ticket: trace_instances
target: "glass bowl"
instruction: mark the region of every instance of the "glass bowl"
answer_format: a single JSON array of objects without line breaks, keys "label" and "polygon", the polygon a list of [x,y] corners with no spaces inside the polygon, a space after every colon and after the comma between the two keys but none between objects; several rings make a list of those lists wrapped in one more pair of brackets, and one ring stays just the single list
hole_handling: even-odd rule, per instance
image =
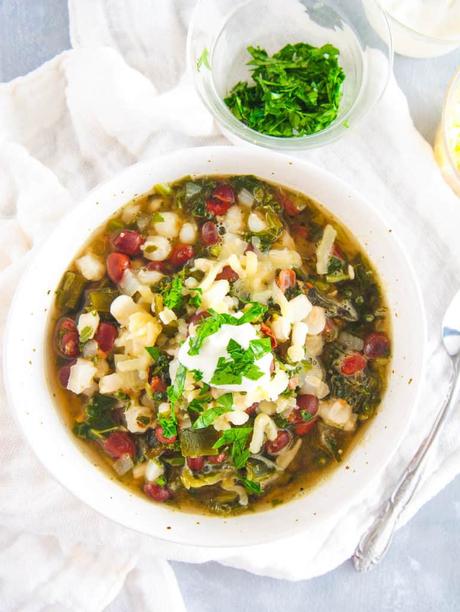
[{"label": "glass bowl", "polygon": [[[394,51],[401,55],[416,58],[424,58],[437,57],[448,53],[454,50],[460,46],[460,36],[455,38],[443,37],[437,37],[423,33],[406,24],[396,17],[389,11],[385,11],[390,25],[393,41]],[[365,10],[369,21],[375,30],[385,40],[386,32],[382,25],[380,16],[375,9],[375,2],[372,0],[364,0]],[[385,10],[385,4],[383,3],[383,10]]]},{"label": "glass bowl", "polygon": [[[379,21],[380,37],[369,27],[361,0],[320,1],[316,0],[218,0],[199,0],[194,12],[188,33],[187,50],[189,69],[192,73],[197,92],[227,137],[236,144],[248,143],[283,150],[304,150],[331,142],[348,132],[370,109],[379,100],[385,89],[392,70],[393,51],[389,26],[384,12],[374,0],[374,15]],[[222,99],[238,81],[249,79],[247,46],[263,46],[271,55],[289,43],[306,42],[315,46],[331,43],[341,50],[339,60],[346,75],[338,116],[326,129],[310,135],[297,137],[276,137],[263,134],[248,127],[234,116]]]},{"label": "glass bowl", "polygon": [[458,196],[460,196],[460,69],[454,76],[449,86],[444,102],[441,122],[436,135],[434,147],[435,158],[445,179]]}]

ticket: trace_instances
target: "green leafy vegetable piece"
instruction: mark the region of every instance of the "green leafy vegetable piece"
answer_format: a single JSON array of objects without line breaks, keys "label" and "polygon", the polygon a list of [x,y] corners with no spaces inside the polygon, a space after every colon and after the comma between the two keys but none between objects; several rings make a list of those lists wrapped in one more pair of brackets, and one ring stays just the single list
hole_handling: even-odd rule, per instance
[{"label": "green leafy vegetable piece", "polygon": [[262,493],[262,488],[260,483],[251,480],[247,478],[240,478],[241,481],[246,490],[251,494],[256,494],[258,495]]},{"label": "green leafy vegetable piece", "polygon": [[258,47],[248,47],[248,51],[252,59],[248,63],[252,68],[252,84],[240,82],[235,85],[224,100],[235,117],[256,131],[273,136],[288,137],[297,137],[311,134],[321,131],[331,124],[337,117],[342,94],[342,84],[346,76],[338,62],[339,50],[329,43],[318,48],[305,43],[287,45],[270,57],[265,50]]},{"label": "green leafy vegetable piece", "polygon": [[219,434],[214,428],[210,427],[196,430],[190,429],[183,429],[180,433],[180,442],[181,452],[184,457],[194,457],[212,455],[217,455],[218,452],[214,446],[217,440]]},{"label": "green leafy vegetable piece", "polygon": [[75,424],[73,431],[76,435],[85,439],[99,440],[107,433],[119,429],[113,410],[118,403],[117,399],[113,397],[99,394],[95,394],[89,401],[85,408],[85,416],[84,421]]},{"label": "green leafy vegetable piece", "polygon": [[168,387],[167,392],[168,398],[170,402],[172,407],[179,401],[182,395],[184,390],[187,368],[183,364],[179,364],[176,374],[175,379],[173,384]]},{"label": "green leafy vegetable piece", "polygon": [[81,344],[83,344],[89,341],[93,333],[93,328],[89,326],[85,326],[79,334],[79,339]]},{"label": "green leafy vegetable piece", "polygon": [[208,48],[204,48],[202,52],[197,61],[196,65],[197,71],[200,71],[201,67],[204,66],[208,69],[210,69],[209,55],[209,51]]},{"label": "green leafy vegetable piece", "polygon": [[162,293],[163,297],[163,302],[166,307],[173,310],[181,308],[184,302],[183,295],[183,290],[184,286],[183,281],[183,276],[184,275],[180,274],[173,277],[171,281],[165,288]]},{"label": "green leafy vegetable piece", "polygon": [[241,325],[250,322],[254,322],[261,318],[267,310],[266,305],[255,302],[251,303],[240,318],[235,317],[229,314],[224,313],[220,313],[210,310],[210,316],[203,320],[197,328],[195,335],[190,339],[188,355],[197,355],[207,337],[217,332],[224,324],[235,325]]},{"label": "green leafy vegetable piece", "polygon": [[231,458],[236,469],[240,469],[244,467],[250,455],[250,453],[246,446],[252,433],[253,427],[234,427],[224,431],[220,437],[212,447],[219,450],[222,446],[231,445]]},{"label": "green leafy vegetable piece", "polygon": [[158,347],[152,346],[150,347],[145,347],[145,349],[147,352],[152,358],[155,361],[159,358],[160,354],[160,350]]},{"label": "green leafy vegetable piece", "polygon": [[193,288],[188,290],[193,293],[191,294],[189,298],[189,304],[195,308],[199,308],[202,302],[202,294],[203,292],[201,288],[197,287],[198,288]]},{"label": "green leafy vegetable piece", "polygon": [[219,397],[216,401],[217,405],[202,412],[192,425],[193,429],[198,429],[205,428],[213,424],[216,418],[232,410],[233,402],[233,396],[230,392]]},{"label": "green leafy vegetable piece", "polygon": [[162,222],[164,221],[164,218],[162,214],[158,212],[154,212],[152,216],[152,221],[153,223]]},{"label": "green leafy vegetable piece", "polygon": [[115,298],[119,295],[118,291],[110,287],[102,287],[104,288],[99,288],[89,291],[85,310],[89,311],[94,310],[100,313],[109,313],[111,304]]},{"label": "green leafy vegetable piece", "polygon": [[154,188],[155,192],[159,194],[164,196],[168,196],[172,194],[172,190],[171,186],[167,183],[159,183],[154,186]]},{"label": "green leafy vegetable piece", "polygon": [[259,359],[265,354],[271,351],[271,343],[269,338],[255,339],[250,341],[248,349],[245,349],[233,339],[229,341],[226,349],[230,356],[229,358],[219,357],[216,368],[210,382],[215,385],[237,384],[241,384],[243,377],[253,380],[257,380],[263,376],[263,373],[254,362]]},{"label": "green leafy vegetable piece", "polygon": [[66,271],[57,292],[56,303],[59,310],[64,311],[74,310],[78,305],[87,282],[81,274],[71,271]]},{"label": "green leafy vegetable piece", "polygon": [[177,417],[175,411],[175,406],[182,396],[184,389],[187,370],[182,364],[179,364],[174,382],[167,389],[167,394],[170,404],[170,411],[168,416],[164,415],[160,416],[158,420],[165,438],[172,438],[177,435]]}]

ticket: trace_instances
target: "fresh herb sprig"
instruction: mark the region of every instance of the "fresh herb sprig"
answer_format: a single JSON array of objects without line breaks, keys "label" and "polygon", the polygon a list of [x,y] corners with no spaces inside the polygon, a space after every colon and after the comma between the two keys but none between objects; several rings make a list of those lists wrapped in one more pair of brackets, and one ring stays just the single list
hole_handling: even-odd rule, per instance
[{"label": "fresh herb sprig", "polygon": [[263,376],[263,373],[255,362],[267,353],[271,352],[271,342],[269,338],[255,339],[250,341],[248,349],[244,349],[239,343],[232,339],[228,343],[226,350],[230,357],[219,357],[216,368],[210,382],[215,385],[241,384],[243,377],[253,380],[257,380]]},{"label": "fresh herb sprig", "polygon": [[231,458],[236,469],[240,469],[244,467],[250,455],[250,451],[246,447],[253,430],[253,427],[234,427],[224,431],[218,440],[214,443],[213,448],[218,449],[222,447],[222,446],[231,445]]},{"label": "fresh herb sprig", "polygon": [[187,368],[181,364],[179,364],[173,384],[167,388],[167,394],[170,404],[170,410],[169,414],[160,416],[158,420],[165,438],[172,438],[177,435],[178,430],[177,425],[177,417],[175,411],[175,405],[180,399],[184,391]]},{"label": "fresh herb sprig", "polygon": [[305,43],[287,45],[270,57],[265,50],[258,47],[247,47],[252,59],[248,63],[251,68],[253,84],[242,82],[237,83],[224,100],[235,117],[256,131],[273,136],[284,137],[295,137],[312,134],[323,130],[336,119],[342,95],[342,84],[346,76],[338,62],[339,50],[330,43],[318,48]]},{"label": "fresh herb sprig", "polygon": [[250,322],[255,322],[261,318],[267,310],[266,306],[257,302],[249,303],[248,307],[244,312],[242,316],[238,318],[226,313],[218,313],[210,309],[210,316],[203,320],[199,325],[194,336],[190,338],[188,354],[193,356],[198,354],[206,338],[215,333],[225,324],[238,326]]}]

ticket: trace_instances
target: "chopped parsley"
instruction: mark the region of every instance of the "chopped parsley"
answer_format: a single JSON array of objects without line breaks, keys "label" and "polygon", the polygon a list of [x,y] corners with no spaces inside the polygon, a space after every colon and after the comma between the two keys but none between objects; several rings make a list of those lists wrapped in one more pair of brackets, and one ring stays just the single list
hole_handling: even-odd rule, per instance
[{"label": "chopped parsley", "polygon": [[184,389],[187,370],[182,364],[179,364],[174,382],[167,389],[167,394],[170,404],[170,412],[168,416],[160,416],[158,420],[162,429],[164,437],[168,438],[172,438],[177,435],[177,417],[175,411],[175,406],[182,396]]},{"label": "chopped parsley", "polygon": [[233,397],[231,393],[220,396],[216,401],[216,406],[208,409],[201,413],[200,415],[193,424],[193,429],[199,429],[208,427],[220,416],[232,410],[233,401]]},{"label": "chopped parsley", "polygon": [[163,302],[166,307],[172,310],[181,308],[184,302],[183,295],[184,284],[183,283],[183,275],[177,275],[172,278],[171,282],[167,284],[162,293],[163,298]]},{"label": "chopped parsley", "polygon": [[260,483],[254,481],[246,478],[240,478],[241,481],[246,490],[251,494],[260,494],[262,493],[262,489]]},{"label": "chopped parsley", "polygon": [[84,326],[82,330],[79,335],[80,344],[84,344],[90,340],[93,334],[93,328],[90,326]]},{"label": "chopped parsley", "polygon": [[243,377],[253,380],[257,380],[263,376],[263,373],[255,363],[258,360],[265,354],[271,351],[271,343],[269,338],[255,339],[250,341],[248,349],[244,349],[241,345],[231,338],[226,348],[230,357],[219,357],[216,368],[210,382],[215,385],[241,384]]},{"label": "chopped parsley", "polygon": [[231,458],[236,469],[240,469],[244,467],[250,455],[250,451],[246,447],[253,430],[253,427],[234,427],[224,431],[218,440],[214,443],[213,448],[218,449],[223,446],[227,445],[231,445]]},{"label": "chopped parsley", "polygon": [[252,59],[247,63],[251,67],[253,83],[239,82],[231,90],[224,101],[236,118],[260,133],[281,137],[297,137],[311,134],[321,131],[331,124],[337,117],[342,94],[342,85],[345,75],[339,63],[339,50],[331,44],[315,47],[305,43],[287,45],[271,56],[263,49],[251,46],[247,49]]},{"label": "chopped parsley", "polygon": [[191,294],[189,298],[189,304],[195,308],[199,308],[202,302],[202,294],[203,292],[201,288],[197,287],[198,288],[192,288],[188,290],[192,293]]},{"label": "chopped parsley", "polygon": [[208,48],[204,48],[200,56],[197,61],[196,65],[197,71],[200,71],[201,67],[204,66],[208,69],[210,69],[209,55],[209,51]]},{"label": "chopped parsley", "polygon": [[225,313],[218,313],[210,309],[210,316],[203,320],[198,326],[195,335],[190,340],[188,354],[193,356],[198,354],[206,338],[215,333],[225,324],[232,325],[241,325],[250,322],[254,322],[261,318],[267,310],[267,307],[259,303],[255,302],[249,304],[249,306],[242,316],[238,318],[232,315]]},{"label": "chopped parsley", "polygon": [[93,395],[85,407],[85,418],[83,422],[76,423],[72,431],[78,436],[85,439],[98,440],[102,439],[105,436],[103,435],[120,428],[116,420],[116,416],[113,410],[119,402],[115,397],[98,394]]}]

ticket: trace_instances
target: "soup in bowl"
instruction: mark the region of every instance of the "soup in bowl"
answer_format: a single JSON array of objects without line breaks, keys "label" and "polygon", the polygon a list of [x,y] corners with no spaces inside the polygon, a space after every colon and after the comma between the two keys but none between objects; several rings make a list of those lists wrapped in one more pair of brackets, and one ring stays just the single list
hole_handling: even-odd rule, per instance
[{"label": "soup in bowl", "polygon": [[[374,214],[355,193],[329,175],[306,164],[270,153],[218,148],[183,152],[134,167],[115,181],[98,189],[65,221],[35,261],[27,276],[35,297],[33,311],[19,329],[17,321],[25,307],[19,289],[11,315],[7,345],[9,391],[22,424],[41,459],[72,491],[112,518],[152,535],[194,544],[213,545],[246,544],[277,537],[312,524],[349,504],[388,460],[407,426],[418,388],[423,348],[424,326],[418,293],[410,270],[390,232]],[[24,386],[24,362],[16,349],[32,333],[32,385]],[[24,398],[35,391],[41,427],[22,411]],[[45,283],[32,270],[46,262],[49,273]],[[58,244],[63,252],[62,260],[51,257]],[[260,531],[256,510],[265,510]],[[38,328],[30,320],[33,315],[42,321]]]}]

